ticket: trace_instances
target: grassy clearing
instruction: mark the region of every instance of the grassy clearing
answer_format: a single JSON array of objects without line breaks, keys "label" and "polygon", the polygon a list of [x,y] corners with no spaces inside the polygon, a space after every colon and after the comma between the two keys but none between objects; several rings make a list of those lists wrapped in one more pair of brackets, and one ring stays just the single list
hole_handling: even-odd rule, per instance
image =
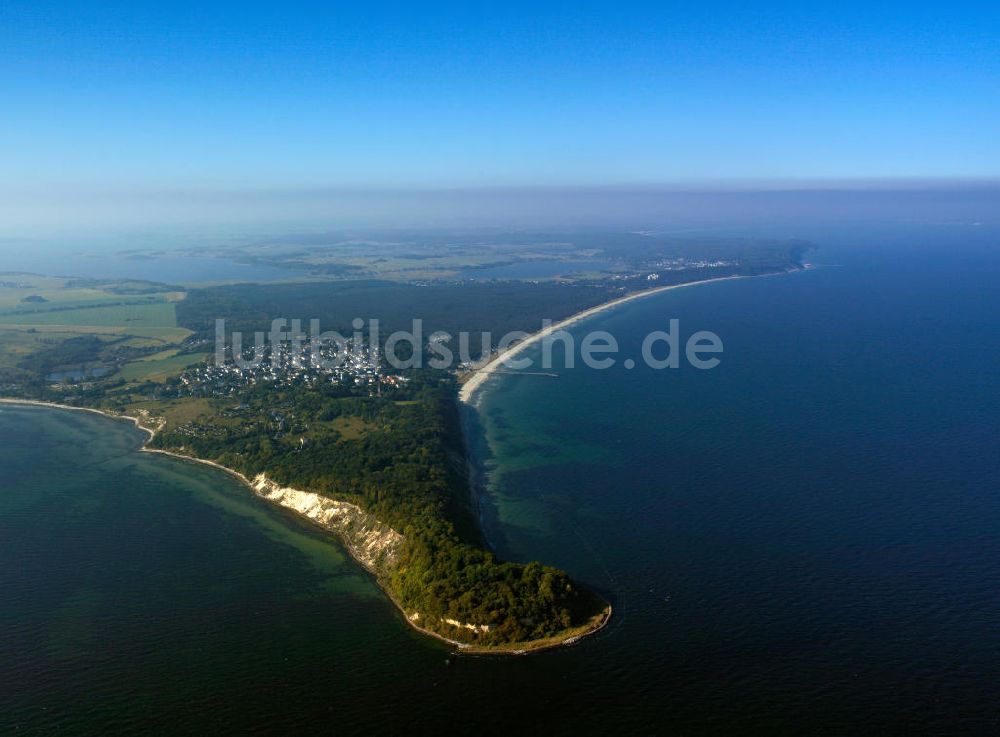
[{"label": "grassy clearing", "polygon": [[131,328],[158,327],[175,328],[177,324],[175,303],[154,302],[138,304],[124,304],[96,307],[75,307],[64,309],[46,309],[35,312],[19,311],[0,313],[0,324],[10,325],[14,324],[32,326],[46,325],[111,326],[122,327],[128,332]]},{"label": "grassy clearing", "polygon": [[135,337],[155,339],[167,344],[177,344],[182,342],[193,333],[189,329],[178,327],[131,327],[131,326],[122,330],[122,332]]},{"label": "grassy clearing", "polygon": [[42,335],[53,337],[57,336],[68,337],[78,336],[84,334],[91,334],[99,336],[116,336],[125,334],[125,328],[113,326],[84,326],[55,324],[51,325],[36,325],[12,323],[10,324],[0,324],[0,330],[8,332],[35,333]]},{"label": "grassy clearing", "polygon": [[378,425],[367,421],[360,417],[351,415],[339,417],[330,422],[329,426],[337,431],[344,439],[351,440],[357,439],[361,437],[370,429],[377,429]]},{"label": "grassy clearing", "polygon": [[[163,345],[163,341],[159,339],[146,337],[132,337],[123,340],[121,345],[124,347],[133,348],[153,348]],[[179,349],[172,349],[173,353],[177,353]]]},{"label": "grassy clearing", "polygon": [[212,405],[209,399],[201,398],[187,398],[178,400],[152,401],[141,401],[132,403],[127,414],[134,415],[141,409],[148,411],[150,415],[166,420],[165,430],[170,430],[196,420],[209,418],[217,416],[217,411]]},{"label": "grassy clearing", "polygon": [[89,334],[101,336],[127,335],[151,341],[147,346],[161,344],[171,344],[180,343],[193,333],[188,329],[177,327],[138,327],[58,324],[46,325],[18,324],[0,324],[0,330],[11,331],[29,332],[33,331],[40,334],[57,335],[61,334],[67,337]]},{"label": "grassy clearing", "polygon": [[[120,369],[121,376],[128,381],[154,381],[161,382],[172,376],[177,375],[189,366],[205,361],[208,354],[175,354],[156,359],[152,356],[123,365]],[[162,353],[171,353],[169,350]]]},{"label": "grassy clearing", "polygon": [[139,362],[160,361],[171,358],[180,353],[180,348],[171,348],[169,349],[163,350],[136,360]]}]

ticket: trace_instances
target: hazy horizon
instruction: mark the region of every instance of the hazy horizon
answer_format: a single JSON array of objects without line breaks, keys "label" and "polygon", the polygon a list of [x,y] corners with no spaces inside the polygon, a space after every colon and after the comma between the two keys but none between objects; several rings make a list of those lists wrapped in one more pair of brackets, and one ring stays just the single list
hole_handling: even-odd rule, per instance
[{"label": "hazy horizon", "polygon": [[775,220],[982,219],[990,216],[1000,190],[1000,53],[995,42],[1000,16],[994,7],[910,3],[898,9],[847,2],[834,7],[650,4],[552,6],[514,3],[488,7],[449,3],[426,7],[407,4],[290,6],[201,3],[83,5],[55,2],[6,2],[0,12],[0,83],[4,91],[0,136],[0,239],[101,239],[110,235],[192,237],[348,227],[496,227],[757,228]]},{"label": "hazy horizon", "polygon": [[1000,204],[1000,180],[917,180],[762,182],[722,186],[716,183],[586,187],[490,187],[457,189],[351,189],[340,188],[172,191],[99,189],[87,191],[59,190],[5,196],[0,202],[0,245],[21,240],[45,242],[118,236],[159,238],[227,236],[348,229],[532,229],[569,230],[583,228],[698,230],[748,229],[748,235],[779,226],[793,229],[802,224],[882,223],[996,225]]},{"label": "hazy horizon", "polygon": [[[39,193],[69,209],[101,205],[99,193],[175,192],[172,208],[211,192],[461,190],[503,187],[642,187],[659,182],[720,183],[994,178],[1000,175],[998,12],[994,7],[910,3],[897,8],[850,2],[833,6],[642,3],[554,6],[512,3],[489,7],[448,3],[427,7],[401,3],[248,6],[232,4],[7,2],[0,12],[0,84],[4,91],[4,113],[0,120],[0,191],[7,202],[2,219],[50,220],[53,207],[38,205]],[[126,210],[117,219],[137,220]]]}]

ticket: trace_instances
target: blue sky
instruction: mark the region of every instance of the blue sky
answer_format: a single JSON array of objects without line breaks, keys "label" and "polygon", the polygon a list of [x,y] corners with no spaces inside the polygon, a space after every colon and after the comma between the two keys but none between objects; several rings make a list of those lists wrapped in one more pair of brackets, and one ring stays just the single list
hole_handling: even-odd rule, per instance
[{"label": "blue sky", "polygon": [[990,177],[1000,174],[1000,17],[995,4],[933,3],[759,3],[336,3],[20,3],[0,3],[0,187],[42,191],[62,187],[444,187],[648,183],[696,180],[898,177]]}]

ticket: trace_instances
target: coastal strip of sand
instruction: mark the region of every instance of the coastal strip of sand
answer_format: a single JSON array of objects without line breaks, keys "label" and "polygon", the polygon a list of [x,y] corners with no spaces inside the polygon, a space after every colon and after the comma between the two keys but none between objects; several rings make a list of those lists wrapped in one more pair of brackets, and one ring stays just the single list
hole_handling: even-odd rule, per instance
[{"label": "coastal strip of sand", "polygon": [[463,383],[459,391],[459,399],[465,403],[471,403],[474,395],[486,382],[495,371],[507,367],[507,363],[528,348],[548,336],[599,313],[612,309],[622,304],[672,290],[704,284],[752,277],[733,275],[658,287],[629,294],[584,310],[538,331],[495,355],[484,365],[475,369],[471,376]]}]

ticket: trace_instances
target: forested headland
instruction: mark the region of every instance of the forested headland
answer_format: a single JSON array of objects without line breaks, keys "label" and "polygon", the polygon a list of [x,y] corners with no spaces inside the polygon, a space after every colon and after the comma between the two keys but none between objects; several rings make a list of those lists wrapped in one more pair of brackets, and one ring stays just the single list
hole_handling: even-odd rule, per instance
[{"label": "forested headland", "polygon": [[157,433],[150,446],[214,461],[252,478],[261,472],[278,484],[354,502],[400,533],[405,541],[398,562],[391,569],[375,571],[379,581],[409,618],[416,612],[419,626],[452,640],[484,646],[503,646],[567,636],[597,618],[607,605],[598,596],[571,580],[565,572],[536,562],[523,564],[501,561],[482,546],[472,506],[453,378],[443,372],[415,372],[407,386],[386,396],[371,396],[332,385],[251,388],[237,395],[213,401],[211,410]]}]

